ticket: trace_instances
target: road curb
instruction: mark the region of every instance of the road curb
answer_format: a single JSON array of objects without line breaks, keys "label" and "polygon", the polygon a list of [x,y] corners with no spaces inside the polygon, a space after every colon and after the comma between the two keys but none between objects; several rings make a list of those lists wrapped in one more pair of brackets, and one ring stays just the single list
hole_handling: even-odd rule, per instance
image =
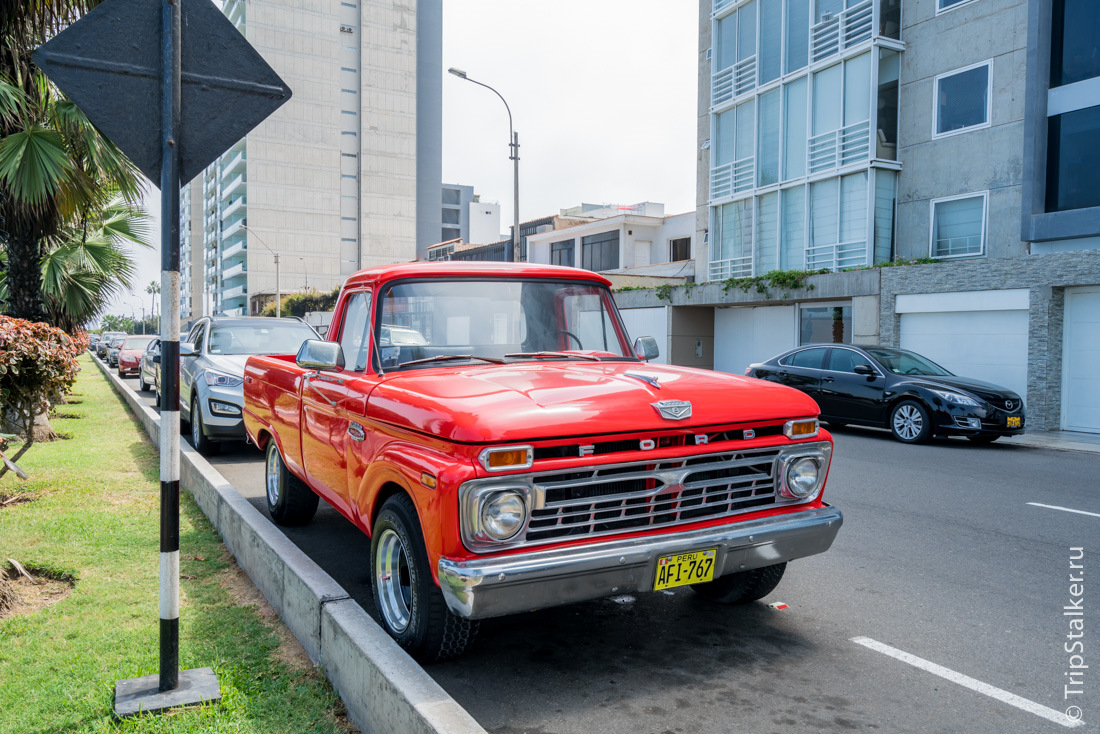
[{"label": "road curb", "polygon": [[[239,564],[338,691],[352,720],[363,732],[405,734],[486,734],[485,730],[370,618],[339,584],[283,534],[186,442],[181,441],[181,486],[192,494]],[[159,439],[160,417],[127,385],[96,358],[92,360],[138,418],[155,444]]]}]

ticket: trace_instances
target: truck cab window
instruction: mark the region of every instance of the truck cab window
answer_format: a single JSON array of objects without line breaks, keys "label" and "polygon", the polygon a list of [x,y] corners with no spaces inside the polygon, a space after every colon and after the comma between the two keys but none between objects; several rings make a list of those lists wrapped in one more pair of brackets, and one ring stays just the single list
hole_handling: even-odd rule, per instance
[{"label": "truck cab window", "polygon": [[369,330],[370,292],[360,292],[352,295],[346,306],[339,339],[344,356],[345,364],[354,371],[359,372],[365,370],[369,348]]}]

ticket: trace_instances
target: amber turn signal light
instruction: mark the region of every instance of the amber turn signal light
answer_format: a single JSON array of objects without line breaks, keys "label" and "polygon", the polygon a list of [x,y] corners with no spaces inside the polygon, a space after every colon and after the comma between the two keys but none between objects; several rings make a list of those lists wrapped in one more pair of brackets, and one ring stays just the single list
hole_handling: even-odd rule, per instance
[{"label": "amber turn signal light", "polygon": [[530,468],[533,464],[533,448],[529,446],[512,446],[499,448],[485,449],[479,456],[479,461],[485,470],[495,472],[509,470]]},{"label": "amber turn signal light", "polygon": [[810,420],[802,420],[788,421],[784,427],[784,433],[788,438],[797,439],[813,437],[817,435],[820,426],[815,418]]}]

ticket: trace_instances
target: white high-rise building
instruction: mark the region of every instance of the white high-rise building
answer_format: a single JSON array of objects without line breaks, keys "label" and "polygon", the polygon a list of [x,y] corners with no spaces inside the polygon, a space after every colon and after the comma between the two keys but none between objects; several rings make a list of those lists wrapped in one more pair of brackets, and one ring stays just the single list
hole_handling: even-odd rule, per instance
[{"label": "white high-rise building", "polygon": [[[424,59],[418,59],[418,19],[431,12],[432,46],[441,27],[439,0],[386,0],[317,0],[308,3],[277,0],[225,0],[224,13],[292,89],[292,98],[197,177],[182,194],[188,206],[181,210],[182,224],[193,231],[181,241],[184,271],[192,264],[202,269],[202,291],[192,282],[182,296],[185,319],[213,313],[248,314],[251,299],[276,292],[275,252],[280,258],[279,288],[285,293],[305,287],[326,291],[341,284],[349,273],[373,265],[416,259],[418,154],[427,160],[440,157],[440,134],[421,134],[419,146],[417,123],[418,65],[424,70]],[[426,72],[438,84],[439,68]],[[438,200],[441,182],[436,179],[433,190]],[[438,216],[439,201],[429,204]]]}]

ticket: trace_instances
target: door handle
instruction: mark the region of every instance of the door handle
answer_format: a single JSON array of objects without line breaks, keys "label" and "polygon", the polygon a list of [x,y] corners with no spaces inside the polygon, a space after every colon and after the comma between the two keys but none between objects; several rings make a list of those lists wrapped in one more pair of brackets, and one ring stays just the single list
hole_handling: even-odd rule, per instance
[{"label": "door handle", "polygon": [[829,377],[825,377],[821,380],[824,382],[828,382],[829,383],[834,382],[834,378],[831,376],[827,376]]}]

